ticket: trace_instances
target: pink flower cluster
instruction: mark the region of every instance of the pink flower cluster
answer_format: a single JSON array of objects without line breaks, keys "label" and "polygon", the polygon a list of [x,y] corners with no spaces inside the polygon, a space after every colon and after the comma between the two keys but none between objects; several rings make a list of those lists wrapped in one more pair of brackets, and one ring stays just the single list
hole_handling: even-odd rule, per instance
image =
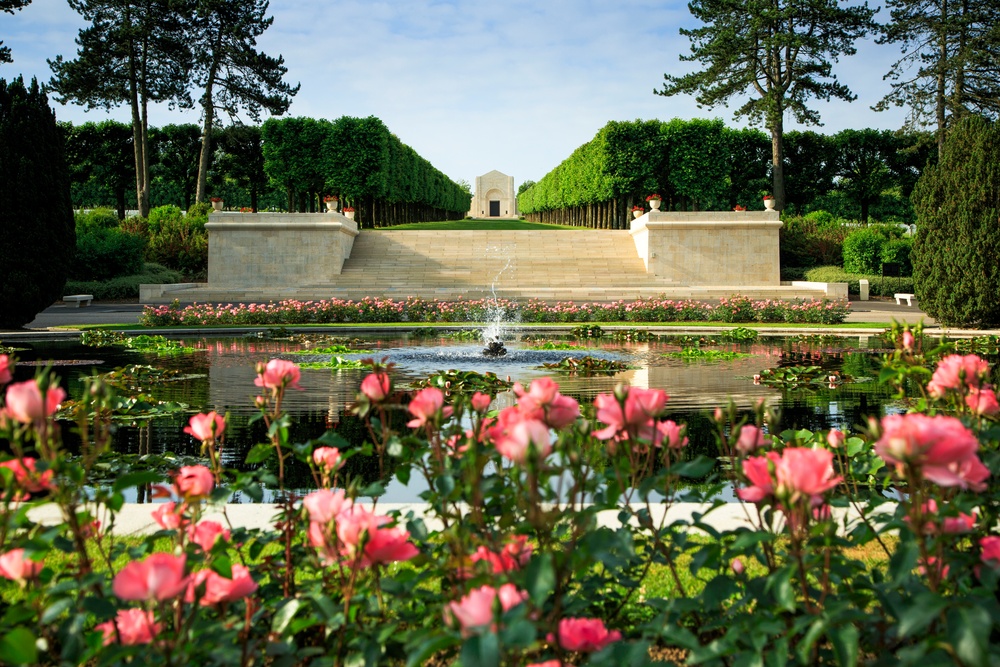
[{"label": "pink flower cluster", "polygon": [[979,441],[957,418],[946,416],[928,416],[917,412],[903,415],[888,415],[881,420],[882,435],[875,445],[875,451],[888,463],[895,466],[897,474],[904,477],[909,470],[919,477],[944,487],[957,487],[979,491],[984,490],[990,473],[978,457]]},{"label": "pink flower cluster", "polygon": [[308,538],[311,544],[318,549],[323,560],[328,563],[343,562],[352,567],[368,568],[374,565],[408,560],[418,555],[419,551],[409,540],[409,532],[400,527],[388,525],[391,521],[390,517],[378,515],[346,498],[343,490],[320,489],[303,498],[303,505],[309,516]]},{"label": "pink flower cluster", "polygon": [[610,440],[612,448],[619,442],[627,442],[634,447],[643,447],[650,445],[657,447],[664,445],[672,449],[678,449],[687,445],[688,439],[683,434],[683,428],[671,420],[660,420],[669,396],[663,390],[632,387],[622,387],[618,391],[621,397],[611,394],[600,394],[594,400],[597,420],[606,425],[603,429],[596,430],[592,435],[601,440]]},{"label": "pink flower cluster", "polygon": [[833,454],[830,450],[789,447],[780,452],[770,451],[764,455],[746,458],[742,462],[742,472],[751,485],[737,489],[737,496],[745,501],[759,503],[774,499],[786,510],[801,502],[808,501],[810,506],[817,507],[823,504],[823,495],[842,481],[842,477],[834,475]]},{"label": "pink flower cluster", "polygon": [[552,450],[553,439],[550,429],[561,429],[575,422],[580,414],[579,405],[575,400],[560,393],[558,384],[549,377],[533,380],[527,392],[520,384],[515,384],[513,389],[518,398],[518,403],[501,411],[496,420],[487,430],[487,436],[502,456],[519,464],[525,464],[532,449],[539,459],[544,459]]},{"label": "pink flower cluster", "polygon": [[501,614],[528,600],[528,592],[517,589],[512,583],[506,583],[497,588],[486,585],[472,590],[457,601],[448,602],[444,611],[445,623],[457,624],[465,635],[485,630],[496,631],[498,623],[497,606]]},{"label": "pink flower cluster", "polygon": [[973,413],[982,416],[994,416],[1000,413],[1000,406],[995,391],[986,381],[989,376],[988,362],[975,355],[949,355],[941,359],[927,387],[928,394],[934,398],[941,399],[953,394],[958,396]]}]

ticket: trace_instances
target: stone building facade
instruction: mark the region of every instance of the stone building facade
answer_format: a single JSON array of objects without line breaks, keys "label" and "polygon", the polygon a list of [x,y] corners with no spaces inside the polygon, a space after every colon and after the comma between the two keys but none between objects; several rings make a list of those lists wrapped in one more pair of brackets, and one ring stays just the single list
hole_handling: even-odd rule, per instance
[{"label": "stone building facade", "polygon": [[516,195],[513,177],[494,170],[476,178],[475,189],[470,208],[469,216],[475,218],[495,218],[518,219]]}]

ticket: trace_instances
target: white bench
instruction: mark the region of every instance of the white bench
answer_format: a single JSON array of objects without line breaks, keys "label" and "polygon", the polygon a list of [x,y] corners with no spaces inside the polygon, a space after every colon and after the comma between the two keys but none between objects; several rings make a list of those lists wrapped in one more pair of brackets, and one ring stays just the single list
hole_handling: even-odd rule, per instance
[{"label": "white bench", "polygon": [[896,293],[894,295],[897,305],[901,305],[901,301],[905,299],[907,306],[913,306],[911,301],[914,297],[914,294],[906,293]]},{"label": "white bench", "polygon": [[78,308],[82,305],[88,307],[93,299],[93,295],[87,294],[80,294],[78,295],[74,295],[64,296],[62,300],[67,303],[72,303],[74,308]]}]

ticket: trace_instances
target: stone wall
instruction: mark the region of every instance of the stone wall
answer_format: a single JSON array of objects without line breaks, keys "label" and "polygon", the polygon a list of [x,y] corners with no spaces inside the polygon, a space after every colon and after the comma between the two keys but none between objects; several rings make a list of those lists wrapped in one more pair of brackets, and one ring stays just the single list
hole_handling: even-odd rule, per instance
[{"label": "stone wall", "polygon": [[214,287],[290,287],[313,284],[332,284],[340,273],[345,259],[349,256],[358,230],[357,223],[338,213],[262,213],[252,214],[217,212],[211,214],[206,227],[209,237],[208,284]]},{"label": "stone wall", "polygon": [[780,284],[779,247],[778,232],[782,225],[777,211],[745,212],[651,212],[631,221],[631,233],[639,255],[646,267],[647,273],[689,286],[776,286]]}]

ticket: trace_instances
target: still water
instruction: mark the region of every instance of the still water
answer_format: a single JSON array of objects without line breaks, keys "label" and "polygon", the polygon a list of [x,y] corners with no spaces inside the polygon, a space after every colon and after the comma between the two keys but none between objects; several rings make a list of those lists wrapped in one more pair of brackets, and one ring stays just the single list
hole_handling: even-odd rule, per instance
[{"label": "still water", "polygon": [[[597,394],[612,391],[618,383],[667,391],[669,418],[687,424],[691,451],[715,455],[714,428],[708,417],[716,406],[726,406],[731,399],[740,410],[749,412],[760,399],[782,408],[781,428],[852,429],[870,415],[881,415],[902,408],[885,388],[874,384],[885,348],[879,337],[797,337],[761,339],[749,344],[721,343],[717,340],[675,337],[649,342],[583,341],[584,350],[538,350],[517,339],[507,342],[508,355],[496,360],[482,357],[482,344],[442,337],[414,339],[402,335],[394,337],[363,336],[352,341],[352,348],[368,352],[338,355],[351,359],[374,358],[394,363],[393,380],[398,388],[442,370],[489,372],[526,385],[545,374],[557,378],[562,392],[590,405]],[[15,381],[32,378],[37,367],[51,363],[72,397],[80,392],[83,377],[131,365],[147,365],[184,374],[185,379],[149,387],[146,392],[158,400],[185,403],[189,411],[115,427],[114,448],[119,453],[198,453],[198,443],[182,432],[191,413],[212,410],[229,415],[223,463],[241,468],[248,449],[266,439],[262,422],[252,422],[256,363],[277,357],[300,361],[329,359],[330,355],[296,355],[307,343],[256,338],[194,337],[180,340],[194,352],[176,355],[129,351],[121,347],[89,347],[76,343],[27,343],[19,352]],[[331,428],[352,443],[361,444],[367,431],[349,409],[365,370],[302,369],[301,391],[289,391],[284,406],[294,419],[293,442],[315,439]],[[822,377],[835,372],[851,380],[832,387],[823,382],[773,386],[754,383],[754,376],[767,368],[821,366]],[[609,375],[589,376],[560,374],[539,366],[585,355],[626,362],[631,369]],[[404,487],[393,480],[386,480],[385,502],[415,501],[420,489]],[[718,354],[679,358],[680,350],[697,346],[704,350],[744,355],[729,360]],[[514,403],[512,393],[498,395],[494,408]],[[303,470],[293,472],[303,487],[308,484],[308,474]]]}]

